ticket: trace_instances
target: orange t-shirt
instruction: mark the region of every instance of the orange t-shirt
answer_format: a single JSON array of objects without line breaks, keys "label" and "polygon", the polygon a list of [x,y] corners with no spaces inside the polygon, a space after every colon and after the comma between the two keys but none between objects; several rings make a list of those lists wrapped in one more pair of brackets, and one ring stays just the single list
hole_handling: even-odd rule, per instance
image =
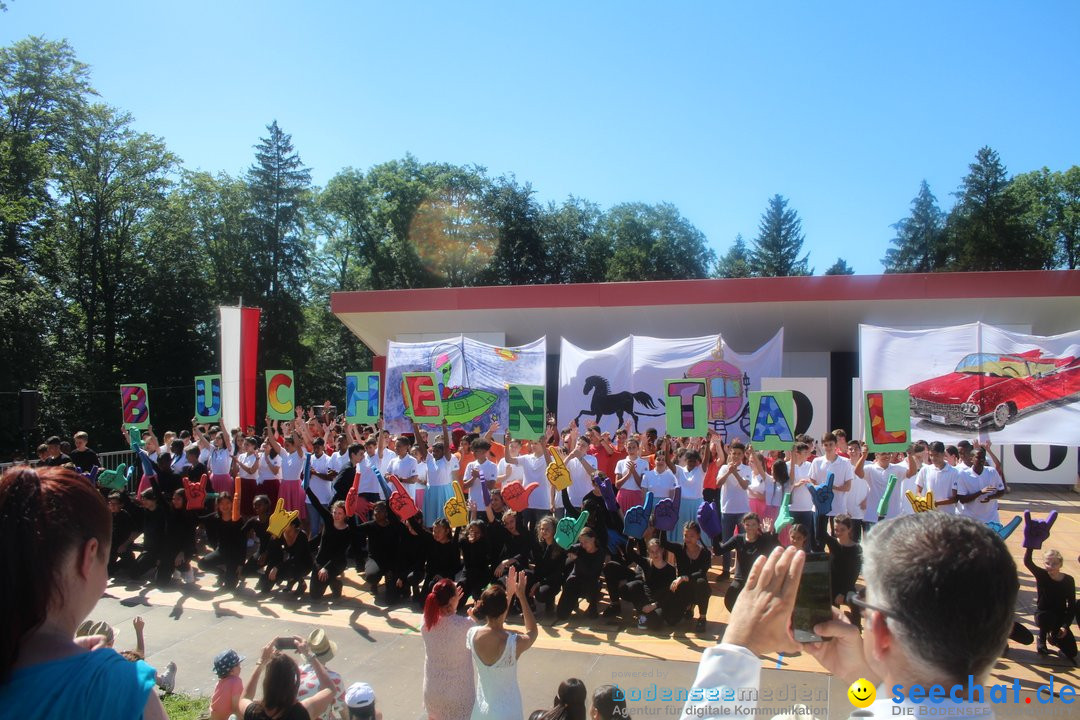
[{"label": "orange t-shirt", "polygon": [[[466,466],[476,458],[471,448],[463,448],[457,453],[455,453],[459,460],[459,467],[456,474],[456,479],[461,482]],[[490,449],[488,453],[488,458],[497,465],[505,455],[505,446],[500,443],[492,441]]]}]

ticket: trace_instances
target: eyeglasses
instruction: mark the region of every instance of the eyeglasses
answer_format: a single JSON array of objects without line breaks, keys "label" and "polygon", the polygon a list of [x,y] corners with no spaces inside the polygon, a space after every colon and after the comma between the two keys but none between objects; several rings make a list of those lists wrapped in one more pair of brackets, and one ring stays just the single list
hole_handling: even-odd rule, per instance
[{"label": "eyeglasses", "polygon": [[886,617],[899,620],[897,613],[869,603],[865,599],[865,589],[861,589],[856,591],[850,591],[846,597],[847,604],[865,610],[873,610],[883,614]]}]

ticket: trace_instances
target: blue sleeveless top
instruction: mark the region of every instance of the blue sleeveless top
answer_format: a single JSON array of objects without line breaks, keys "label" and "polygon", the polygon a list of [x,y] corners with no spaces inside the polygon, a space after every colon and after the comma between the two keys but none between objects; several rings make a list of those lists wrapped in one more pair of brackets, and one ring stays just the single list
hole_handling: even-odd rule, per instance
[{"label": "blue sleeveless top", "polygon": [[155,684],[155,669],[143,661],[130,662],[111,649],[103,648],[62,659],[16,669],[7,683],[0,687],[0,712],[3,716],[28,720],[64,717],[92,720],[140,720],[147,700]]}]

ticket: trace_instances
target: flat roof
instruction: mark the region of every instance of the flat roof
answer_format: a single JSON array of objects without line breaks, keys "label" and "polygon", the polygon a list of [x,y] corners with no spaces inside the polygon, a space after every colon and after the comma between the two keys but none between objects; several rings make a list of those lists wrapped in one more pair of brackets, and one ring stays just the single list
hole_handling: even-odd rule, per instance
[{"label": "flat roof", "polygon": [[676,338],[721,333],[732,347],[746,352],[769,340],[781,326],[785,328],[785,352],[855,351],[858,347],[858,324],[865,323],[896,327],[946,326],[981,321],[997,325],[1029,327],[1034,334],[1053,335],[1080,327],[1080,270],[1058,270],[689,280],[555,285],[502,286],[337,292],[331,294],[331,311],[377,355],[386,355],[387,341],[403,334],[504,332],[509,346],[549,336],[549,352],[556,352],[559,336],[590,349],[605,347],[631,334]]}]

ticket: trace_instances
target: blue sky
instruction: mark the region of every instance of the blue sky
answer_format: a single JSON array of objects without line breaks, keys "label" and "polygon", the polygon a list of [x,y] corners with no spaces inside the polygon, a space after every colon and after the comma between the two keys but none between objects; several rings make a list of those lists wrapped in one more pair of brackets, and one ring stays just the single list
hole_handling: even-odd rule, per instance
[{"label": "blue sky", "polygon": [[217,0],[210,2],[8,0],[9,12],[0,15],[0,44],[33,34],[69,39],[81,60],[92,66],[94,84],[105,101],[132,113],[140,130],[161,136],[190,168],[240,173],[253,162],[253,145],[276,117],[321,185],[345,166],[364,168],[411,152],[421,160],[472,163],[531,182],[543,202],[574,194],[608,206],[621,201],[672,202],[722,253],[740,231],[749,241],[771,194],[782,193],[801,216],[812,263],[819,274],[841,255],[860,273],[877,273],[895,222],[904,216],[924,177],[945,209],[980,145],[995,147],[1012,174],[1039,168],[1064,169],[1080,161],[1080,51],[1080,4],[1073,2],[830,2],[518,2],[402,3]]}]

